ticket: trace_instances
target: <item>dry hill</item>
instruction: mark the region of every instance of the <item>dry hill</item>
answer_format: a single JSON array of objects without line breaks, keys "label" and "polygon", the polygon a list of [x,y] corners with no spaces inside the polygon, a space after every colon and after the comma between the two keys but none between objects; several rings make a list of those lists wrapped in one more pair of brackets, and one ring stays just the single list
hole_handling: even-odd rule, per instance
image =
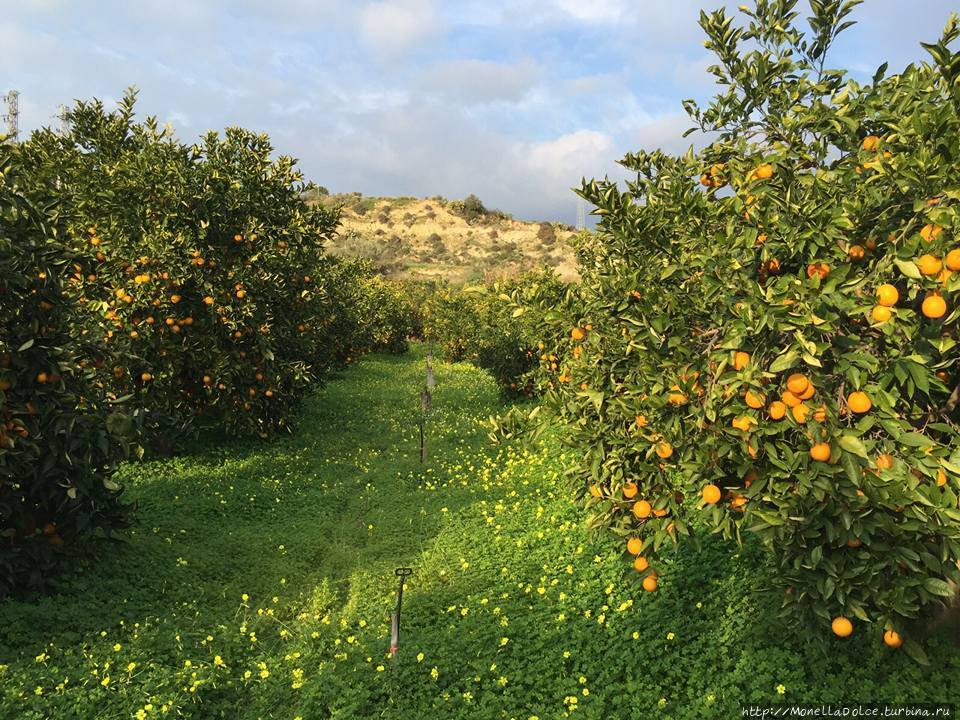
[{"label": "dry hill", "polygon": [[411,279],[443,279],[459,283],[489,275],[510,274],[523,269],[550,266],[568,280],[576,277],[574,256],[568,241],[576,234],[572,227],[558,223],[519,222],[503,212],[485,209],[473,195],[465,200],[449,200],[439,197],[425,199],[368,197],[352,193],[337,195],[314,195],[310,200],[342,207],[342,222],[339,234],[330,249],[335,254],[365,257],[372,260],[392,277]]}]

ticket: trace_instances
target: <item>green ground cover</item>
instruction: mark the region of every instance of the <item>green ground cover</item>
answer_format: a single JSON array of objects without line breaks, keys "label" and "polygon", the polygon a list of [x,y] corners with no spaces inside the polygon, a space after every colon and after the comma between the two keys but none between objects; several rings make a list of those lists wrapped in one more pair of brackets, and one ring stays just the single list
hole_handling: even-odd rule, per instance
[{"label": "green ground cover", "polygon": [[[239,444],[210,439],[189,456],[127,465],[119,478],[139,505],[138,524],[119,539],[97,541],[56,596],[0,601],[0,718],[518,718],[738,718],[741,703],[944,702],[960,699],[960,652],[941,634],[924,640],[932,665],[924,668],[865,634],[816,641],[775,619],[776,604],[762,595],[764,554],[756,546],[737,550],[712,538],[669,559],[656,594],[642,592],[616,541],[588,533],[560,478],[566,458],[551,439],[533,448],[489,446],[481,420],[503,408],[491,378],[467,365],[438,365],[427,464],[419,464],[416,421],[425,350],[417,346],[405,357],[370,356],[311,398],[298,434],[271,444]],[[394,567],[414,567],[404,600],[404,635],[398,660],[387,660],[388,612],[395,599]]]}]

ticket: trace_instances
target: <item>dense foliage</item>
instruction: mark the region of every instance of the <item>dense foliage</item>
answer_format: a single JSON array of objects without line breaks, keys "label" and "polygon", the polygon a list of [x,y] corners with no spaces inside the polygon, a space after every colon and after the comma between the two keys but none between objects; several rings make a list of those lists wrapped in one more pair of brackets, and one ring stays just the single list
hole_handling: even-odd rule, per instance
[{"label": "dense foliage", "polygon": [[199,144],[186,146],[153,119],[134,121],[134,93],[128,93],[114,112],[97,102],[79,102],[68,115],[69,132],[37,131],[22,145],[3,144],[3,316],[0,381],[4,428],[0,433],[3,475],[0,479],[0,528],[5,544],[0,591],[44,584],[50,564],[25,548],[43,548],[46,559],[62,544],[92,530],[120,524],[126,511],[116,500],[119,488],[109,479],[127,444],[169,454],[202,428],[267,438],[276,431],[293,429],[303,396],[332,372],[372,349],[403,353],[415,316],[400,287],[376,275],[369,263],[328,257],[323,249],[338,227],[338,210],[305,204],[302,177],[292,157],[274,157],[268,137],[237,128],[205,135]]},{"label": "dense foliage", "polygon": [[448,361],[466,360],[489,371],[506,394],[531,396],[542,392],[553,381],[541,374],[541,360],[556,368],[557,357],[544,353],[546,347],[534,318],[516,312],[508,305],[510,301],[550,305],[561,301],[567,286],[549,269],[484,284],[461,287],[446,286],[438,288],[427,297],[423,305],[424,338],[438,347],[439,354]]},{"label": "dense foliage", "polygon": [[[847,635],[854,619],[876,623],[887,644],[897,648],[915,620],[945,602],[960,579],[960,445],[956,299],[960,281],[960,192],[956,183],[960,137],[960,55],[948,48],[960,33],[953,18],[939,43],[927,47],[934,59],[887,77],[882,67],[868,86],[824,66],[829,44],[847,24],[854,2],[815,2],[807,33],[797,26],[796,3],[786,0],[741,8],[746,23],[738,27],[722,10],[701,16],[721,92],[705,110],[688,101],[691,118],[714,142],[677,158],[658,151],[629,154],[621,163],[637,175],[624,191],[609,181],[586,182],[579,193],[598,209],[598,233],[580,249],[581,287],[561,308],[526,305],[547,334],[566,328],[557,383],[549,395],[579,455],[570,472],[596,526],[608,526],[622,536],[647,591],[657,588],[662,548],[690,535],[690,499],[699,499],[697,514],[724,537],[757,534],[775,555],[784,606]],[[922,660],[919,646],[908,642],[907,649]]]},{"label": "dense foliage", "polygon": [[58,209],[48,197],[46,206],[35,207],[23,196],[14,147],[0,143],[0,597],[16,588],[47,589],[53,582],[56,555],[65,544],[96,529],[125,526],[130,508],[119,500],[121,488],[111,477],[127,451],[130,419],[91,382],[92,370],[83,366],[90,346],[71,332],[74,309],[65,300],[64,271],[75,259]]}]

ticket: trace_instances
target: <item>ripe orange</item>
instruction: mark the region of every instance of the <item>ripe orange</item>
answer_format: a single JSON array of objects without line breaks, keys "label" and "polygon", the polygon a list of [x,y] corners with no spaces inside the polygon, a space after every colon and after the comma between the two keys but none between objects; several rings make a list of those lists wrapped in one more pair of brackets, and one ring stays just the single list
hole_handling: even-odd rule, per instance
[{"label": "ripe orange", "polygon": [[807,390],[809,383],[808,379],[802,374],[798,373],[794,373],[789,376],[787,380],[787,389],[795,395],[800,395]]},{"label": "ripe orange", "polygon": [[802,400],[807,400],[813,397],[816,390],[815,386],[811,383],[809,383],[805,391],[804,391],[797,396]]},{"label": "ripe orange", "polygon": [[635,417],[635,422],[638,427],[643,427],[647,426],[648,422],[647,418],[641,414]]},{"label": "ripe orange", "polygon": [[656,575],[650,574],[645,577],[642,584],[644,590],[648,592],[653,592],[657,590],[658,584],[658,580]]},{"label": "ripe orange", "polygon": [[152,381],[153,377],[150,373],[146,372],[145,372],[141,374],[141,381],[143,382],[147,382]]},{"label": "ripe orange", "polygon": [[858,538],[854,538],[847,541],[847,546],[854,549],[859,547],[862,545],[862,541]]},{"label": "ripe orange", "polygon": [[632,510],[635,516],[641,519],[647,518],[651,514],[652,508],[651,504],[645,500],[641,500],[634,503]]},{"label": "ripe orange", "polygon": [[755,169],[754,174],[758,179],[768,179],[772,176],[774,171],[772,165],[765,163],[760,165]]},{"label": "ripe orange", "polygon": [[761,393],[748,390],[744,396],[745,402],[750,408],[757,409],[762,408],[765,402],[765,396]]},{"label": "ripe orange", "polygon": [[205,296],[207,297],[204,297],[203,301],[206,305],[210,306],[214,304],[214,298],[210,296]]},{"label": "ripe orange", "polygon": [[702,186],[708,187],[712,186],[712,181],[710,177],[706,174],[700,174],[700,182]]},{"label": "ripe orange", "polygon": [[899,293],[896,287],[890,284],[883,284],[877,288],[876,293],[878,304],[882,306],[889,307],[895,306],[899,299]]},{"label": "ripe orange", "polygon": [[855,413],[862,414],[868,412],[872,406],[872,402],[868,396],[862,391],[855,391],[848,396],[847,403],[848,407]]},{"label": "ripe orange", "polygon": [[829,444],[820,442],[813,445],[810,450],[810,455],[813,460],[823,462],[829,460],[831,453],[831,448]]},{"label": "ripe orange", "polygon": [[661,442],[657,444],[655,451],[658,457],[662,459],[666,459],[671,457],[673,453],[673,449],[670,443],[665,442]]},{"label": "ripe orange", "polygon": [[894,463],[894,459],[892,455],[884,453],[877,456],[877,469],[887,469],[892,468]]},{"label": "ripe orange", "polygon": [[871,318],[875,324],[882,324],[890,320],[892,316],[892,312],[887,306],[881,305],[875,305],[871,312]]},{"label": "ripe orange", "polygon": [[885,644],[893,649],[899,648],[902,644],[902,638],[895,630],[889,629],[883,633],[883,640]]},{"label": "ripe orange", "polygon": [[769,414],[772,420],[780,420],[785,416],[787,408],[786,404],[780,401],[775,401],[770,405]]},{"label": "ripe orange", "polygon": [[[589,490],[591,494],[594,498],[599,498],[601,495],[601,491],[597,485],[591,485]],[[220,385],[220,389],[224,389],[224,386]]]},{"label": "ripe orange", "polygon": [[922,239],[928,243],[932,242],[941,233],[943,228],[938,225],[932,224],[927,224],[921,229],[919,234],[921,235]]},{"label": "ripe orange", "polygon": [[625,498],[630,499],[634,497],[638,493],[638,488],[636,484],[632,482],[629,482],[624,485],[622,490]]},{"label": "ripe orange", "polygon": [[947,310],[947,303],[939,293],[930,293],[924,300],[921,307],[922,312],[925,317],[932,319],[937,319],[943,317]]},{"label": "ripe orange", "polygon": [[733,419],[731,422],[732,427],[748,433],[754,424],[756,424],[756,420],[754,418],[747,416],[741,416]]},{"label": "ripe orange", "polygon": [[926,276],[931,276],[939,274],[941,272],[943,265],[941,260],[936,256],[929,254],[923,254],[916,262],[917,266],[922,274]]},{"label": "ripe orange", "polygon": [[955,272],[960,271],[960,248],[955,248],[947,253],[945,260],[945,264],[948,269]]},{"label": "ripe orange", "polygon": [[582,341],[585,337],[585,332],[581,327],[576,327],[571,330],[571,336],[574,341]]},{"label": "ripe orange", "polygon": [[806,424],[810,411],[810,407],[803,403],[802,403],[791,409],[791,413],[796,422],[800,424]]},{"label": "ripe orange", "polygon": [[853,631],[853,626],[851,621],[847,618],[843,616],[839,616],[834,618],[831,625],[832,631],[838,636],[844,638],[851,635]]},{"label": "ripe orange", "polygon": [[826,405],[820,405],[815,411],[813,416],[815,421],[821,423],[825,422],[827,416]]},{"label": "ripe orange", "polygon": [[849,248],[848,255],[851,261],[857,261],[862,260],[865,256],[865,251],[864,247],[858,244],[854,244]]},{"label": "ripe orange", "polygon": [[943,487],[947,482],[947,475],[943,469],[938,469],[936,475],[936,485],[939,487]]},{"label": "ripe orange", "polygon": [[627,540],[626,548],[629,553],[635,555],[639,555],[642,549],[642,540],[637,537],[632,537]]},{"label": "ripe orange", "polygon": [[788,407],[795,407],[802,402],[800,398],[796,395],[788,390],[781,393],[781,399],[783,403]]},{"label": "ripe orange", "polygon": [[880,141],[880,137],[873,135],[868,135],[863,139],[862,144],[862,149],[867,152],[874,152],[878,148]]},{"label": "ripe orange", "polygon": [[720,499],[722,494],[720,488],[713,484],[706,484],[702,490],[702,497],[705,503],[710,504],[716,504]]},{"label": "ripe orange", "polygon": [[736,351],[733,355],[733,366],[736,371],[739,371],[745,368],[750,362],[750,356],[747,352],[741,351]]},{"label": "ripe orange", "polygon": [[646,571],[649,567],[649,563],[647,559],[642,555],[638,555],[635,559],[633,564],[634,568],[637,572],[642,572]]}]

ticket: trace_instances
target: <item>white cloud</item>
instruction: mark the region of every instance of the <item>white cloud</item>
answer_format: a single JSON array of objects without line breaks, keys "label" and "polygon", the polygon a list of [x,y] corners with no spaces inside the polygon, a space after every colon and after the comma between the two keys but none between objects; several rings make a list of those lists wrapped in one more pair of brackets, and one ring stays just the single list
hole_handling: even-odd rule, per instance
[{"label": "white cloud", "polygon": [[369,48],[378,54],[389,57],[399,56],[431,38],[438,33],[440,26],[432,0],[385,0],[369,4],[362,11],[360,19],[361,36]]},{"label": "white cloud", "polygon": [[539,68],[529,59],[512,64],[470,59],[439,63],[429,68],[424,75],[423,84],[426,90],[464,104],[485,103],[500,101],[514,102],[519,100],[531,89],[539,74]]}]

